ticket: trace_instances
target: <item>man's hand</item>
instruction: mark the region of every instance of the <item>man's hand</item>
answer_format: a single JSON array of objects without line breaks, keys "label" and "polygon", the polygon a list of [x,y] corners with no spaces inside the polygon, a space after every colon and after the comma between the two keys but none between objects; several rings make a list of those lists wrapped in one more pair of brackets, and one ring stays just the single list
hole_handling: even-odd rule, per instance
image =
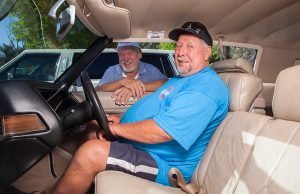
[{"label": "man's hand", "polygon": [[113,114],[106,114],[107,118],[109,122],[109,123],[114,124],[119,124],[120,123],[121,117],[119,115]]},{"label": "man's hand", "polygon": [[131,78],[123,78],[122,81],[122,85],[126,88],[130,89],[132,93],[132,97],[136,99],[140,99],[144,96],[146,91],[144,83],[143,83],[139,80],[138,80]]},{"label": "man's hand", "polygon": [[128,102],[129,98],[133,96],[132,91],[130,89],[123,87],[118,89],[112,94],[113,99],[114,98],[116,98],[115,103],[118,105],[126,105]]},{"label": "man's hand", "polygon": [[110,115],[111,114],[106,114],[107,118],[109,122],[109,124],[110,130],[113,135],[117,136],[115,130],[116,126],[117,128],[119,123],[120,123],[121,117],[118,115],[114,114]]},{"label": "man's hand", "polygon": [[86,126],[85,131],[86,131],[81,144],[84,142],[85,142],[89,140],[97,139],[96,132],[97,131],[98,131],[99,139],[101,140],[105,140],[105,135],[103,130],[99,130],[99,126],[96,120],[94,120],[86,124]]}]

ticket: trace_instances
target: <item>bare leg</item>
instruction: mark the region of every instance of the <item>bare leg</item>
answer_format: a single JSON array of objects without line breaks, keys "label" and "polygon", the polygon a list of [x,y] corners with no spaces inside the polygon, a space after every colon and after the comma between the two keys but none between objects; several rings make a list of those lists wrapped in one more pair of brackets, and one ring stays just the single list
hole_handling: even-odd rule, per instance
[{"label": "bare leg", "polygon": [[103,140],[92,140],[83,144],[78,150],[75,154],[73,159],[66,170],[61,178],[56,185],[49,193],[56,194],[70,193],[75,194],[82,194],[86,193],[90,186],[96,174],[106,169],[106,163],[110,147],[110,142]]}]

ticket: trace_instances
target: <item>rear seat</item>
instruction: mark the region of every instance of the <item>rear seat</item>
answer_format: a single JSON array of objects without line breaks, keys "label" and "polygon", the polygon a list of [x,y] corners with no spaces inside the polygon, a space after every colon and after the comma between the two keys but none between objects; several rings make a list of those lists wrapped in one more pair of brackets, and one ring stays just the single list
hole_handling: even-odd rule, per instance
[{"label": "rear seat", "polygon": [[[214,194],[217,193],[300,193],[300,105],[299,101],[300,97],[300,66],[295,66],[281,72],[277,78],[273,101],[274,114],[274,118],[264,115],[238,111],[229,113],[214,134],[202,159],[194,173],[192,178],[192,182],[200,186],[202,193]],[[107,171],[96,175],[95,190],[97,194],[111,194],[118,193],[129,194],[140,193],[148,194],[181,193],[185,193],[179,189],[164,186],[119,172]]]},{"label": "rear seat", "polygon": [[238,58],[236,59],[228,59],[216,62],[211,66],[219,75],[224,81],[230,89],[231,95],[231,103],[228,111],[238,111],[253,112],[265,114],[264,107],[265,109],[265,101],[262,96],[263,86],[263,81],[253,73],[253,65],[248,61],[242,58]]}]

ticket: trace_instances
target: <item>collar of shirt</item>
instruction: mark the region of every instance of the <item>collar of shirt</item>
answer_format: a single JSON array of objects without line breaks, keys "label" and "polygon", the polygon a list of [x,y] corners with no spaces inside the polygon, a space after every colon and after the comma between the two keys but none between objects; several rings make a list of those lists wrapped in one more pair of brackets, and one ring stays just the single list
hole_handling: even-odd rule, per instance
[{"label": "collar of shirt", "polygon": [[[134,78],[134,79],[138,79],[139,78],[139,74],[136,74]],[[124,77],[124,78],[128,76],[123,72],[122,73],[122,77]]]},{"label": "collar of shirt", "polygon": [[[145,63],[144,62],[140,62],[139,68],[139,72],[138,73],[135,77],[134,79],[138,79],[140,76],[141,75],[146,73]],[[125,73],[124,73],[122,68],[120,64],[118,64],[117,71],[118,74],[122,75],[122,77],[127,77]]]}]

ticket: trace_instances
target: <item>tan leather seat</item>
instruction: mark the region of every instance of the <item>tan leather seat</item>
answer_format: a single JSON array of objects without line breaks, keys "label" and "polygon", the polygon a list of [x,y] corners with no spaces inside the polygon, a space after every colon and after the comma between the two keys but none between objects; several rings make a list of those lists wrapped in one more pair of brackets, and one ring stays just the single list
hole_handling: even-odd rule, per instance
[{"label": "tan leather seat", "polygon": [[216,62],[211,66],[219,75],[224,81],[230,89],[231,99],[231,103],[228,111],[241,111],[261,113],[265,113],[264,109],[265,107],[265,103],[264,99],[261,94],[263,90],[263,81],[253,73],[253,65],[248,61],[242,58],[238,58],[236,59],[227,59],[222,61]]},{"label": "tan leather seat", "polygon": [[238,112],[230,113],[218,128],[211,141],[203,159],[194,174],[193,180],[204,188],[205,193],[300,193],[300,105],[299,101],[300,97],[300,67],[294,67],[282,71],[277,78],[275,92],[273,100],[274,118],[257,114]]},{"label": "tan leather seat", "polygon": [[[196,169],[192,178],[192,182],[197,184],[207,194],[224,193],[300,193],[300,105],[299,101],[300,97],[300,66],[295,66],[281,72],[277,78],[273,101],[274,118],[264,115],[238,111],[229,113],[214,134],[201,161]],[[164,186],[119,172],[107,171],[98,174],[96,178],[96,194],[114,194],[118,193],[129,194],[142,193],[146,194],[185,193],[179,189]]]}]

